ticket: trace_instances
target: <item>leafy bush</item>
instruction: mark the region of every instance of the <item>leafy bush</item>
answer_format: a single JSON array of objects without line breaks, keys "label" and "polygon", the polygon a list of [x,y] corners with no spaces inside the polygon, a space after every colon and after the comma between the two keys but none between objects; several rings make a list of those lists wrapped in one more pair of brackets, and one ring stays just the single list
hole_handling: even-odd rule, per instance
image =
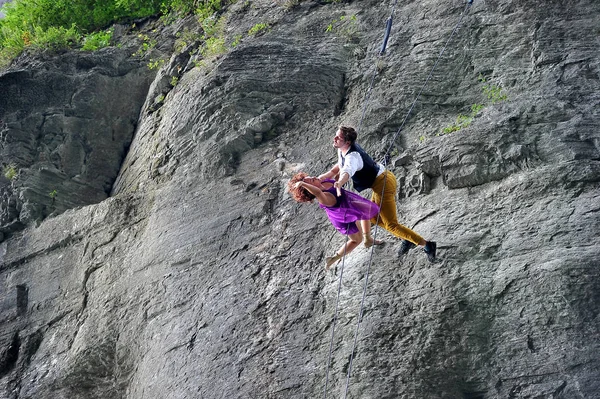
[{"label": "leafy bush", "polygon": [[81,36],[75,27],[75,24],[69,28],[59,27],[50,27],[45,30],[38,26],[34,27],[34,34],[32,35],[30,44],[33,48],[40,49],[59,49],[68,48],[81,41]]},{"label": "leafy bush", "polygon": [[206,40],[204,45],[201,49],[201,53],[204,58],[211,58],[223,54],[227,51],[227,47],[225,45],[225,39],[221,37],[211,37]]},{"label": "leafy bush", "polygon": [[18,172],[15,165],[14,164],[10,164],[3,167],[3,173],[6,179],[10,180],[14,180],[17,176]]},{"label": "leafy bush", "polygon": [[181,16],[194,12],[201,23],[221,9],[221,0],[13,0],[3,6],[2,10],[5,15],[0,21],[0,66],[6,64],[26,48],[57,48],[82,44],[82,37],[84,50],[95,50],[109,45],[113,34],[101,31],[116,22],[156,15],[168,15]]},{"label": "leafy bush", "polygon": [[113,31],[110,29],[106,31],[101,31],[90,34],[84,37],[83,42],[82,50],[87,51],[95,51],[101,48],[109,46],[112,38]]}]

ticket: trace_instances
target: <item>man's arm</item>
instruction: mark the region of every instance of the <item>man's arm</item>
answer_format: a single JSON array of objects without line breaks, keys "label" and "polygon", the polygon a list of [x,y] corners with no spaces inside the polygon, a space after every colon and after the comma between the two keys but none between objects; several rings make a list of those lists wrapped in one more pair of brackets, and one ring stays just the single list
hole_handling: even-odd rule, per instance
[{"label": "man's arm", "polygon": [[359,170],[363,168],[364,164],[360,156],[356,151],[346,155],[345,163],[343,167],[339,169],[340,175],[338,179],[333,185],[337,188],[341,188],[345,183],[349,181],[352,176]]},{"label": "man's arm", "polygon": [[334,187],[338,188],[342,188],[345,183],[350,179],[350,175],[346,172],[342,172],[342,173],[339,179],[334,183]]}]

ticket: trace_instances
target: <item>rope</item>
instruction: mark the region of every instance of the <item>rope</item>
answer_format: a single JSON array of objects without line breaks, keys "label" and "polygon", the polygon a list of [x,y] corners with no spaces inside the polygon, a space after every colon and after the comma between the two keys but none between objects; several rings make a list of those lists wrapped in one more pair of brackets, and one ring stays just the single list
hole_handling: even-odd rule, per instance
[{"label": "rope", "polygon": [[[393,20],[393,16],[397,2],[397,0],[395,0],[392,9],[390,16],[386,22],[386,29],[382,45],[377,56],[382,57],[385,53],[388,41],[391,31]],[[369,88],[366,93],[363,102],[363,108],[361,118],[358,126],[357,131],[361,131],[362,127],[362,124],[370,98],[370,94],[373,87],[374,80],[377,74],[377,67],[375,63],[374,70]]]},{"label": "rope", "polygon": [[[348,397],[347,396],[349,385],[349,381],[351,374],[355,350],[357,342],[360,325],[362,320],[364,307],[364,303],[366,296],[370,270],[372,264],[374,249],[375,244],[370,249],[370,255],[365,277],[365,281],[363,285],[363,292],[359,310],[359,314],[355,331],[348,369],[344,394],[344,398]],[[383,195],[385,191],[386,180],[384,175],[384,181],[382,189],[382,193],[380,199],[380,204],[383,203]],[[380,213],[379,211],[376,222],[376,227],[379,223],[380,219]],[[372,239],[376,240],[378,229],[376,229]],[[384,163],[384,167],[386,166]]]},{"label": "rope", "polygon": [[[414,107],[428,83],[441,58],[450,42],[460,26],[467,11],[472,4],[474,0],[468,0],[467,4],[463,10],[460,17],[451,34],[445,44],[424,83],[410,107],[400,127],[393,137],[390,145],[383,158],[384,169],[388,169],[386,163],[389,153],[395,142],[396,138],[406,123]],[[370,255],[365,278],[357,323],[354,336],[349,362],[343,399],[347,397],[353,362],[359,332],[364,312],[364,304],[366,296],[370,270],[372,263],[374,250],[374,246],[371,246]],[[335,330],[335,325],[337,318],[341,285],[346,254],[346,247],[345,245],[342,261],[342,267],[339,280],[337,297],[330,344],[329,355],[327,365],[326,380],[324,392],[324,399],[326,398],[329,375],[329,368],[331,360]],[[387,21],[384,42],[379,53],[380,56],[384,54],[391,29],[392,19],[397,0],[393,4],[392,14]],[[367,102],[364,106],[359,126],[359,132],[363,120],[376,73],[376,67],[371,82],[365,98]],[[385,177],[380,198],[382,204],[385,191],[386,180]],[[379,225],[380,216],[379,212],[375,225]],[[376,239],[378,230],[375,230],[373,238]]]},{"label": "rope", "polygon": [[[344,250],[338,286],[334,316],[332,322],[332,331],[330,341],[326,372],[326,379],[324,389],[324,394],[323,398],[326,399],[329,377],[329,372],[331,360],[333,349],[333,344],[335,333],[335,327],[336,325],[339,307],[339,303],[341,288],[342,281],[346,254],[346,250],[349,240],[349,236],[350,235],[346,234],[346,241],[344,246]],[[348,228],[349,230],[350,224],[349,222]]]},{"label": "rope", "polygon": [[[374,81],[377,74],[377,71],[376,60],[373,69],[373,74],[371,80],[371,82],[364,99],[363,100],[363,108],[361,118],[358,125],[357,131],[361,131],[362,125],[370,99],[370,95],[372,90]],[[397,0],[395,0],[392,9],[391,14],[386,23],[386,30],[383,41],[382,45],[378,54],[379,57],[384,56],[390,34],[393,20],[393,15],[395,11]]]},{"label": "rope", "polygon": [[[337,292],[334,316],[332,322],[332,331],[330,341],[328,358],[326,368],[326,378],[323,395],[323,398],[326,399],[329,379],[329,373],[333,348],[333,343],[335,335],[335,329],[339,307],[339,301],[345,263],[346,252],[346,248],[349,240],[347,235],[342,262]],[[368,89],[363,100],[363,106],[361,118],[358,127],[358,131],[361,130],[363,122],[370,99],[370,95],[373,87],[375,78],[377,74],[377,68],[374,64],[372,78]],[[391,29],[392,21],[392,17],[397,1],[396,0],[392,9],[392,15],[388,18],[386,26],[386,32],[382,46],[379,53],[379,57],[384,54]],[[373,251],[371,248],[371,255],[367,272],[367,282]],[[377,229],[372,239],[376,240]],[[377,225],[379,222],[380,216],[378,212]],[[361,316],[362,318],[362,302],[361,304]],[[346,385],[346,393],[348,388],[348,382]],[[365,293],[363,292],[363,302],[364,300]],[[363,290],[366,291],[366,284]],[[385,188],[385,180],[384,182],[384,190]],[[357,334],[355,334],[355,342]]]},{"label": "rope", "polygon": [[448,45],[457,31],[461,24],[463,19],[466,12],[472,4],[473,0],[469,0],[462,12],[460,17],[451,34],[437,58],[426,79],[423,85],[415,98],[408,111],[401,125],[395,134],[388,149],[384,155],[384,159],[388,159],[387,158],[393,146],[398,135],[403,128],[407,121],[410,115],[420,96],[427,85],[433,74],[433,73],[437,66]]}]

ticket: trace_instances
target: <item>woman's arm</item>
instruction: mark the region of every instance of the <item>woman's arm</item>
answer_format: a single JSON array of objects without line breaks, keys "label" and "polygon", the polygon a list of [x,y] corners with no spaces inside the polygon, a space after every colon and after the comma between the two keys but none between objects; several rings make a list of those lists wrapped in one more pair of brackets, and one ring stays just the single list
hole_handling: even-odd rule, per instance
[{"label": "woman's arm", "polygon": [[339,172],[339,165],[337,164],[333,166],[331,170],[319,176],[320,181],[321,180],[334,178]]},{"label": "woman's arm", "polygon": [[303,181],[299,181],[296,185],[305,189],[313,195],[315,196],[319,203],[325,206],[332,206],[336,204],[336,199],[331,193],[322,191],[321,189],[317,187],[307,183]]}]

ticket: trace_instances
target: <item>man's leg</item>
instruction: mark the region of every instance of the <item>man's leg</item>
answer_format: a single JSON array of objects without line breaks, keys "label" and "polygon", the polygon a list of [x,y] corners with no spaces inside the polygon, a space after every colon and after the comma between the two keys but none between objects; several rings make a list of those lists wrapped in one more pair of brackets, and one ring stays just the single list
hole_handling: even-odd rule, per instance
[{"label": "man's leg", "polygon": [[[397,187],[397,182],[393,173],[387,170],[383,174],[377,177],[372,187],[373,192],[371,200],[380,206],[379,225],[397,237],[411,242],[415,244],[424,246],[427,242],[421,236],[412,230],[400,224],[397,219],[396,197]],[[371,220],[374,225],[378,219],[376,217]],[[383,190],[383,196],[381,195]]]}]

